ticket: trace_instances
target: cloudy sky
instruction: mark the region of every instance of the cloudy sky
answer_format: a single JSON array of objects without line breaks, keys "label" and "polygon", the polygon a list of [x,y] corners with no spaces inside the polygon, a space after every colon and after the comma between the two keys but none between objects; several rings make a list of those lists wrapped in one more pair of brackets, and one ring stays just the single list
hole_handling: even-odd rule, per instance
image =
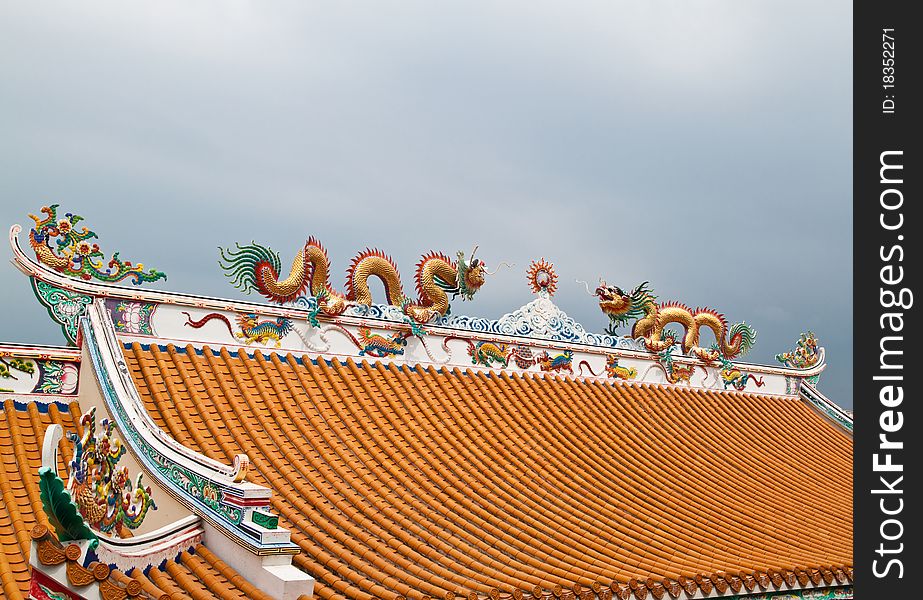
[{"label": "cloudy sky", "polygon": [[[661,298],[717,307],[733,321],[747,320],[760,332],[751,359],[764,363],[791,347],[803,329],[816,331],[829,356],[820,388],[844,406],[852,407],[851,196],[851,4],[813,1],[390,2],[2,2],[0,8],[0,224],[30,223],[26,215],[51,202],[84,216],[105,250],[169,273],[160,288],[237,298],[216,264],[216,246],[255,239],[279,251],[287,263],[308,234],[326,243],[340,287],[350,258],[368,245],[393,254],[407,281],[420,254],[432,248],[453,254],[476,243],[491,267],[506,259],[517,266],[496,276],[460,313],[496,318],[531,299],[522,274],[530,260],[543,256],[554,262],[562,279],[556,303],[590,330],[601,331],[607,320],[574,279],[604,278],[627,288],[647,279]],[[5,261],[0,267],[0,340],[60,344],[64,338],[32,296],[25,278]]]}]

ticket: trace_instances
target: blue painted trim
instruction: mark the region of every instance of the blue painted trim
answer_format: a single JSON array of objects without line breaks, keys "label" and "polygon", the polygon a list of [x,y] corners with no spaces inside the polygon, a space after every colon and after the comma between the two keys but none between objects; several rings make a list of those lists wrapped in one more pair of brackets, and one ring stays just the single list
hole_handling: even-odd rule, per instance
[{"label": "blue painted trim", "polygon": [[[56,405],[59,411],[68,412],[70,411],[70,403],[66,403],[55,400],[47,402],[43,402],[35,400],[25,402],[21,402],[14,399],[10,398],[13,402],[16,411],[21,412],[27,412],[29,404],[36,404],[38,411],[42,414],[47,414],[52,404]],[[3,411],[3,403],[0,401],[0,411]],[[76,397],[75,397],[72,402],[76,402]]]}]

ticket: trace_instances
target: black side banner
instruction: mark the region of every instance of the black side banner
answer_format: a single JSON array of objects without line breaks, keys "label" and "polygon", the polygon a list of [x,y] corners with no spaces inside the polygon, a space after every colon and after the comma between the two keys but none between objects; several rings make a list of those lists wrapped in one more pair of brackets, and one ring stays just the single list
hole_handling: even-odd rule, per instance
[{"label": "black side banner", "polygon": [[919,242],[923,217],[918,204],[923,160],[917,149],[921,106],[918,85],[921,73],[919,22],[911,16],[911,3],[862,0],[854,4],[853,47],[854,65],[854,383],[855,437],[854,488],[855,598],[917,598],[923,582],[918,517],[923,471],[921,464],[920,377],[921,330],[917,307],[920,277]]}]

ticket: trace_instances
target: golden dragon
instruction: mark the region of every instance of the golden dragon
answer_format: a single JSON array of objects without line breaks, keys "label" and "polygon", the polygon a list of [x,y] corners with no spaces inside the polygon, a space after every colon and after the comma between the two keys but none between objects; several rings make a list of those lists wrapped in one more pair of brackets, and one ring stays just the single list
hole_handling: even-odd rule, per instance
[{"label": "golden dragon", "polygon": [[326,250],[318,240],[311,236],[296,255],[287,278],[280,279],[281,263],[279,255],[269,248],[255,243],[244,245],[237,244],[235,249],[219,248],[221,256],[220,264],[235,287],[247,293],[255,291],[274,303],[285,304],[308,294],[316,299],[319,310],[328,316],[341,315],[350,304],[371,305],[373,301],[369,285],[370,278],[378,278],[384,286],[387,303],[400,308],[414,323],[426,324],[436,317],[448,314],[450,307],[450,296],[470,300],[484,283],[488,272],[484,262],[475,257],[476,246],[467,262],[463,251],[457,252],[457,261],[452,260],[442,253],[432,252],[425,254],[417,265],[415,279],[418,298],[414,301],[405,295],[397,266],[391,258],[378,249],[366,249],[353,259],[347,272],[346,294],[335,290],[330,283],[330,261]]}]

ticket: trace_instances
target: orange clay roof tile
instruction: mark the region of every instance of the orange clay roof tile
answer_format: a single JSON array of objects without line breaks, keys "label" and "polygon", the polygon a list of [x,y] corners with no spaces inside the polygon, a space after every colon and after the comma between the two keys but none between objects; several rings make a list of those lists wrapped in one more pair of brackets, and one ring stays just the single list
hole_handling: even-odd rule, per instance
[{"label": "orange clay roof tile", "polygon": [[[65,412],[54,404],[49,405],[47,412],[41,412],[34,402],[18,408],[11,399],[0,404],[0,501],[0,537],[4,542],[0,555],[0,597],[16,600],[27,598],[31,576],[28,557],[31,550],[30,532],[37,523],[49,527],[41,506],[37,478],[41,460],[41,445],[45,430],[52,423],[57,423],[67,431],[82,431],[79,425],[80,411],[76,402],[70,404]],[[200,544],[193,554],[183,553],[183,565],[176,564],[175,569],[181,576],[179,585],[172,583],[171,576],[152,568],[147,577],[135,569],[130,576],[114,570],[109,573],[109,583],[124,589],[131,584],[133,590],[140,589],[148,596],[159,599],[168,598],[185,599],[190,597],[228,600],[248,598],[267,600],[263,595],[226,564]],[[65,464],[72,458],[72,446],[63,439],[59,446],[59,473],[66,478]]]},{"label": "orange clay roof tile", "polygon": [[149,413],[178,441],[222,462],[243,451],[251,457],[251,480],[275,489],[272,506],[303,551],[294,561],[318,580],[314,592],[321,598],[387,599],[483,595],[514,598],[525,590],[579,600],[592,585],[610,587],[614,595],[678,595],[680,586],[694,591],[771,582],[753,573],[814,568],[832,564],[818,578],[846,577],[852,561],[852,440],[797,399],[753,394],[729,394],[654,385],[628,385],[481,372],[318,361],[286,355],[133,345],[124,351]]}]

